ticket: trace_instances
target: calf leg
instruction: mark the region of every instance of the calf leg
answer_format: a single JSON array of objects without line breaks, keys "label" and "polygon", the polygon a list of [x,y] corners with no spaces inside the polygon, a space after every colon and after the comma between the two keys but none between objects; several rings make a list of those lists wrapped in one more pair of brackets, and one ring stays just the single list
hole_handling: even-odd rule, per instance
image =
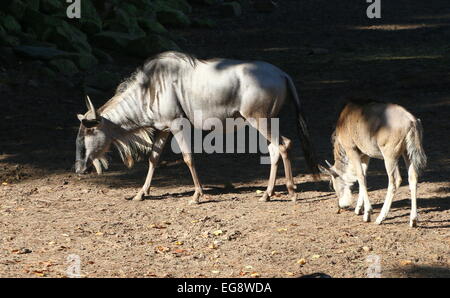
[{"label": "calf leg", "polygon": [[417,225],[417,216],[418,218],[417,211],[417,189],[418,175],[412,164],[410,163],[409,159],[406,154],[403,157],[405,161],[406,165],[408,169],[408,180],[411,196],[411,206],[410,223],[410,227],[416,227]]},{"label": "calf leg", "polygon": [[394,175],[395,181],[396,189],[400,188],[402,181],[401,175],[400,173],[399,166],[398,163],[395,169]]},{"label": "calf leg", "polygon": [[137,201],[143,200],[143,196],[148,196],[151,183],[155,168],[156,168],[159,161],[160,156],[164,148],[166,142],[170,133],[170,132],[160,131],[156,134],[152,150],[149,159],[149,168],[147,176],[144,184],[142,188],[136,195],[133,199]]},{"label": "calf leg", "polygon": [[385,200],[383,206],[379,215],[376,220],[376,224],[381,224],[381,223],[386,217],[388,213],[391,206],[394,194],[395,194],[396,188],[395,173],[398,168],[398,161],[396,158],[388,157],[384,157],[385,164],[386,170],[388,177],[389,183]]},{"label": "calf leg", "polygon": [[[358,215],[362,215],[362,210],[364,199],[364,195],[362,191],[359,191],[358,199],[357,202],[355,210],[355,213]],[[361,163],[363,171],[364,176],[368,177],[367,176],[367,170],[369,165],[370,157],[366,155],[362,155],[364,156],[361,156]]]},{"label": "calf leg", "polygon": [[366,223],[370,221],[370,216],[372,212],[372,207],[369,200],[368,195],[366,183],[366,178],[361,161],[361,158],[359,152],[352,150],[346,150],[349,157],[351,163],[354,167],[356,172],[357,180],[358,180],[360,196],[361,196],[364,203],[364,212],[363,219]]}]

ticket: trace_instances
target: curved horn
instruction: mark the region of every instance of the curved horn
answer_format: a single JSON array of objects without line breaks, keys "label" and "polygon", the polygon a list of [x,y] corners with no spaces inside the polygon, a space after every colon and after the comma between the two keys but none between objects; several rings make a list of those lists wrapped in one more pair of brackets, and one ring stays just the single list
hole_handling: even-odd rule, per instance
[{"label": "curved horn", "polygon": [[88,95],[86,95],[86,106],[87,104],[88,111],[92,111],[96,120],[98,118],[98,116],[93,104],[92,103]]},{"label": "curved horn", "polygon": [[330,168],[334,167],[327,161],[329,160],[325,160],[326,163],[329,168]]}]

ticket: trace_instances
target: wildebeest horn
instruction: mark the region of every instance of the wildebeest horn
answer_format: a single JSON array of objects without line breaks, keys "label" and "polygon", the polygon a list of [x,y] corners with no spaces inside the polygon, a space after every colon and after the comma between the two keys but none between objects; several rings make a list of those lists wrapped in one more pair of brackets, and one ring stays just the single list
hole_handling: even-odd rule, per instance
[{"label": "wildebeest horn", "polygon": [[334,167],[327,161],[329,160],[325,160],[326,163],[329,168],[330,168]]},{"label": "wildebeest horn", "polygon": [[92,112],[94,116],[94,119],[97,119],[98,118],[97,113],[88,95],[86,95],[86,103],[88,110]]}]

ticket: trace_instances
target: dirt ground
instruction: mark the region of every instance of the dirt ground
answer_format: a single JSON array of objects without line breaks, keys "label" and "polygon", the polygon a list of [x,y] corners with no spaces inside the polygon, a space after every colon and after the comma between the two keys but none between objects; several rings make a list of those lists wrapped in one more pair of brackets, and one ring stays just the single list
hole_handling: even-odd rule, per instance
[{"label": "dirt ground", "polygon": [[[241,18],[218,18],[216,29],[192,29],[180,31],[183,48],[200,57],[224,57],[267,61],[280,67],[292,76],[301,95],[315,147],[321,160],[332,160],[330,138],[337,112],[347,95],[360,95],[402,104],[423,121],[425,150],[429,159],[429,166],[420,179],[418,194],[419,226],[413,229],[408,226],[410,204],[405,167],[402,163],[403,184],[395,197],[391,211],[383,224],[365,223],[351,211],[336,214],[337,202],[325,178],[315,183],[307,173],[294,127],[294,116],[289,105],[281,113],[282,133],[294,140],[293,165],[299,199],[296,204],[288,200],[284,184],[283,169],[280,164],[275,199],[266,203],[258,202],[258,192],[265,190],[270,166],[260,164],[258,154],[195,154],[196,166],[209,199],[194,207],[187,203],[193,193],[192,177],[179,156],[166,149],[161,166],[157,169],[150,197],[142,202],[127,201],[142,185],[146,172],[146,163],[142,162],[128,171],[114,153],[112,168],[103,175],[77,176],[73,171],[76,132],[79,124],[75,114],[85,112],[82,89],[76,84],[49,84],[42,78],[33,78],[33,69],[25,64],[17,69],[2,69],[4,73],[16,79],[16,85],[1,89],[0,163],[0,277],[65,277],[71,254],[79,255],[82,277],[294,277],[319,272],[335,277],[365,277],[373,259],[379,257],[382,277],[450,277],[450,168],[448,132],[450,128],[450,3],[446,0],[414,0],[382,1],[382,20],[369,20],[366,16],[366,1],[288,0],[279,2],[279,8],[272,14],[257,13],[245,4]],[[387,185],[382,161],[373,160],[369,173],[369,195],[374,208],[373,221],[381,209]],[[118,59],[118,64],[104,67],[128,75],[141,61]],[[95,103],[103,103],[108,99],[92,96]],[[37,80],[38,84],[28,84],[30,78]]]}]

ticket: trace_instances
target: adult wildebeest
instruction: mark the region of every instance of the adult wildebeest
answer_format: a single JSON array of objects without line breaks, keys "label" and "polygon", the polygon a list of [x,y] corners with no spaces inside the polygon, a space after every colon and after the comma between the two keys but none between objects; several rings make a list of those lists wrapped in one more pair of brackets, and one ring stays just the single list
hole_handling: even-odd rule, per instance
[{"label": "adult wildebeest", "polygon": [[390,208],[395,191],[401,184],[401,178],[398,165],[398,160],[402,155],[408,168],[409,185],[411,194],[411,202],[410,227],[416,226],[417,218],[416,196],[418,175],[426,165],[426,156],[422,147],[422,128],[420,120],[416,118],[404,108],[395,104],[361,100],[351,100],[344,107],[340,113],[332,139],[335,164],[332,166],[327,162],[328,167],[319,166],[321,171],[330,175],[333,187],[339,199],[339,208],[349,207],[352,203],[351,187],[357,180],[359,185],[359,195],[355,210],[359,216],[364,202],[364,221],[370,221],[370,215],[372,208],[368,196],[366,185],[366,173],[370,158],[378,158],[384,160],[389,182],[386,197],[381,211],[376,221],[378,225],[385,219]]},{"label": "adult wildebeest", "polygon": [[116,145],[126,165],[131,166],[134,160],[140,152],[149,153],[149,171],[143,187],[133,199],[142,200],[143,196],[148,194],[153,174],[166,141],[170,133],[174,135],[182,152],[184,161],[189,167],[195,186],[195,191],[192,202],[197,203],[203,191],[196,172],[190,150],[189,140],[182,134],[176,120],[181,118],[189,120],[195,128],[203,128],[201,123],[193,123],[195,112],[201,112],[203,120],[213,118],[223,121],[227,118],[245,118],[270,142],[269,149],[271,164],[269,183],[262,200],[268,200],[273,193],[278,162],[281,155],[285,167],[286,183],[290,198],[295,199],[294,185],[288,152],[291,145],[290,139],[271,135],[270,120],[265,128],[257,124],[259,119],[276,117],[287,97],[291,97],[296,106],[297,124],[305,159],[310,170],[316,175],[317,165],[314,152],[310,143],[309,135],[299,98],[291,78],[285,73],[273,65],[263,62],[248,62],[224,59],[201,60],[186,54],[175,52],[165,52],[148,61],[129,78],[118,87],[115,96],[96,111],[91,101],[87,98],[88,113],[77,116],[81,122],[77,139],[76,173],[85,173],[91,162],[99,173],[107,164],[104,154],[109,148],[110,144]]}]

